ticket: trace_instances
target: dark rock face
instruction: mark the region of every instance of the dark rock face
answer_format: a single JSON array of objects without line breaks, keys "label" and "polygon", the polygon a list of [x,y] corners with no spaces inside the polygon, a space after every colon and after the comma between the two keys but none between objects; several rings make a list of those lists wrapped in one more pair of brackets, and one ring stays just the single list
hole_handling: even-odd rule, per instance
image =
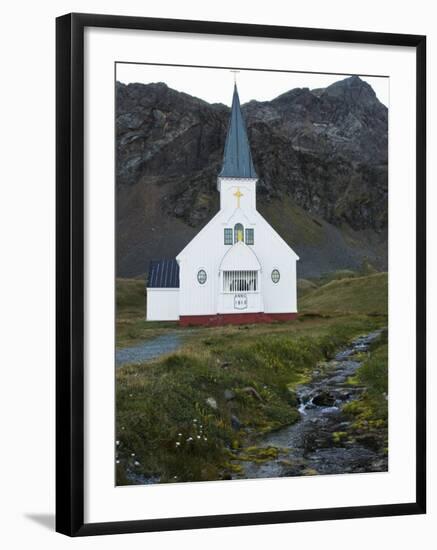
[{"label": "dark rock face", "polygon": [[[372,88],[358,77],[350,77],[321,90],[293,89],[268,102],[252,101],[243,106],[255,167],[259,176],[258,189],[258,209],[301,257],[303,269],[299,276],[316,274],[333,269],[357,267],[366,257],[378,268],[386,269],[388,110],[378,100]],[[155,257],[173,257],[218,210],[219,198],[215,183],[221,164],[230,108],[220,104],[212,104],[171,89],[163,83],[125,85],[117,82],[116,94],[117,166],[117,271],[119,276],[134,276],[145,273],[149,260]],[[275,224],[275,211],[282,213]],[[304,268],[305,256],[311,259]]]}]

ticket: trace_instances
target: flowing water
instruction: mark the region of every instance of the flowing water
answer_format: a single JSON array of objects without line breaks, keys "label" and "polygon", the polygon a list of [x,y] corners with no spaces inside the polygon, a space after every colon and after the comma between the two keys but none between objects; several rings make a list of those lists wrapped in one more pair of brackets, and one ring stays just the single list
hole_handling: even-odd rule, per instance
[{"label": "flowing water", "polygon": [[369,446],[348,440],[345,444],[333,443],[333,433],[338,432],[347,433],[352,421],[342,410],[342,405],[359,397],[364,388],[348,384],[347,379],[353,375],[362,363],[354,358],[358,352],[366,352],[372,342],[380,336],[381,331],[375,331],[365,336],[357,338],[345,349],[341,351],[328,363],[318,366],[314,372],[312,380],[307,384],[299,386],[296,390],[301,418],[297,423],[266,435],[253,443],[260,448],[275,447],[279,449],[279,457],[266,462],[240,461],[241,465],[244,469],[244,474],[233,476],[237,478],[265,478],[317,474],[336,474],[354,472],[364,472],[387,471],[387,457],[379,454]]}]

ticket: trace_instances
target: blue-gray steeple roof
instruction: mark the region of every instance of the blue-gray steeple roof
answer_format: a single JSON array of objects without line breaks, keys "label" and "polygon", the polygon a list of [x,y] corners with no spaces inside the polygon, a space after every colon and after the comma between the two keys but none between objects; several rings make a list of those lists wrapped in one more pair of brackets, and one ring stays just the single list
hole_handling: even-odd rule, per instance
[{"label": "blue-gray steeple roof", "polygon": [[224,177],[247,178],[257,178],[253,163],[244,119],[241,110],[238,92],[235,84],[234,89],[232,105],[227,136],[225,144],[223,164],[219,176]]}]

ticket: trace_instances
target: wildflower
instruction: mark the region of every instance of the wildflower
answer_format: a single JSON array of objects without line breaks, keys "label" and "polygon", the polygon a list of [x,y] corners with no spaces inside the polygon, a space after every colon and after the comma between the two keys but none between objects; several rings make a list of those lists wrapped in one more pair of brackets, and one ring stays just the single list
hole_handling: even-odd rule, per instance
[{"label": "wildflower", "polygon": [[135,455],[135,453],[131,453],[131,456],[134,457]]},{"label": "wildflower", "polygon": [[191,436],[185,441],[190,442],[188,441],[193,441],[193,438]]},{"label": "wildflower", "polygon": [[120,443],[120,442],[118,439],[116,442],[117,447],[119,445]]},{"label": "wildflower", "polygon": [[196,423],[197,421],[197,419],[193,419],[193,423]]},{"label": "wildflower", "polygon": [[178,433],[178,436],[181,437],[182,437],[182,433]]},{"label": "wildflower", "polygon": [[197,435],[197,439],[200,439],[202,437],[199,435]]},{"label": "wildflower", "polygon": [[116,464],[119,464],[120,462],[120,460],[116,460]]},{"label": "wildflower", "polygon": [[205,440],[203,441],[207,441],[207,437],[202,438]]},{"label": "wildflower", "polygon": [[136,461],[134,463],[135,466],[139,466],[140,464],[140,462]]},{"label": "wildflower", "polygon": [[174,444],[177,446],[175,447],[180,446],[180,442],[178,441]]}]

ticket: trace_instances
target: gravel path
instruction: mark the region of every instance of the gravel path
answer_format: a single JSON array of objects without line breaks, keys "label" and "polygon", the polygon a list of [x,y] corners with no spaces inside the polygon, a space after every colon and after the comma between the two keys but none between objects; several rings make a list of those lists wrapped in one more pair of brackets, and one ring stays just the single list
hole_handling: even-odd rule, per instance
[{"label": "gravel path", "polygon": [[173,352],[180,347],[183,341],[183,335],[179,332],[175,331],[152,339],[137,345],[116,350],[116,367],[120,367],[129,364],[137,364],[159,358],[162,355]]}]

